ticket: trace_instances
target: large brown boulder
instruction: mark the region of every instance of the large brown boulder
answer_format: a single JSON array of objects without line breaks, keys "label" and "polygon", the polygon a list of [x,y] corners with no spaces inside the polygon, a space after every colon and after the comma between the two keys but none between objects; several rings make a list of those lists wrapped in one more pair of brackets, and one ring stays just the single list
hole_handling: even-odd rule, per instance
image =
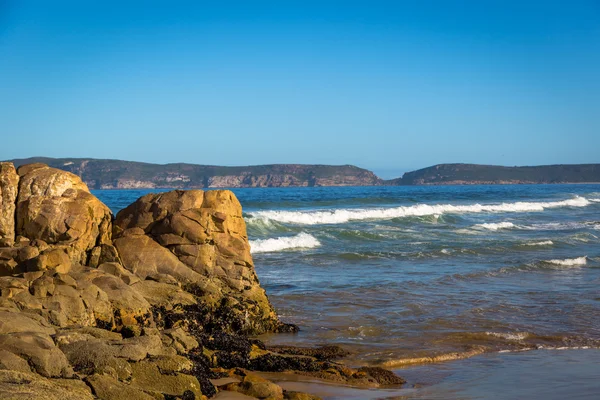
[{"label": "large brown boulder", "polygon": [[18,184],[19,178],[12,163],[2,162],[0,164],[0,247],[5,246],[13,246],[15,235],[15,208],[18,189]]},{"label": "large brown boulder", "polygon": [[125,267],[143,278],[158,274],[166,274],[174,277],[192,292],[200,297],[200,303],[212,312],[219,309],[214,315],[226,314],[227,321],[221,321],[220,328],[246,333],[260,333],[276,329],[280,324],[256,275],[250,251],[241,205],[233,193],[227,190],[211,191],[190,190],[145,195],[119,213],[113,225],[114,244]]},{"label": "large brown boulder", "polygon": [[110,245],[111,213],[107,206],[90,193],[87,187],[78,176],[65,171],[51,168],[43,164],[32,164],[23,166],[18,169],[19,178],[16,211],[16,222],[15,233],[31,240],[40,240],[51,246],[60,246],[74,262],[86,264],[90,253],[94,247],[103,244]]}]

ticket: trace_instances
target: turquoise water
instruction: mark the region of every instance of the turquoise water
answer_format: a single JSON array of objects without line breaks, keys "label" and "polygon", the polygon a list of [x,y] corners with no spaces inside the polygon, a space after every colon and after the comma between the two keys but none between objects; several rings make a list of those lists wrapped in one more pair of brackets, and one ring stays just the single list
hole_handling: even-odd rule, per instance
[{"label": "turquoise water", "polygon": [[[490,357],[499,357],[496,365],[526,365],[525,359],[557,351],[505,353],[498,352],[534,349],[577,349],[571,359],[582,362],[600,346],[600,185],[511,185],[501,186],[378,187],[332,188],[233,189],[243,206],[257,272],[262,283],[282,319],[299,325],[302,331],[296,335],[278,335],[264,338],[273,343],[305,344],[338,343],[352,350],[351,363],[369,363],[397,369],[411,362],[459,358],[482,354],[470,359],[446,364],[476,369]],[[148,191],[131,190],[127,191],[94,191],[115,212]],[[544,355],[545,368],[561,368],[556,356]],[[477,394],[463,393],[464,398],[477,398]]]}]

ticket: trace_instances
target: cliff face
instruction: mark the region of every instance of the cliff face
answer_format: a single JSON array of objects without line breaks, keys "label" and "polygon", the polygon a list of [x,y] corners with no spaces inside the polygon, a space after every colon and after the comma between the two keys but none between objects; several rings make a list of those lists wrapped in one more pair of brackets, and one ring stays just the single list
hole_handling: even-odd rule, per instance
[{"label": "cliff face", "polygon": [[180,189],[258,187],[319,186],[364,186],[379,185],[383,182],[370,171],[349,165],[341,166],[283,164],[240,167],[227,167],[209,166],[179,163],[162,165],[114,160],[29,158],[21,160],[12,160],[16,166],[33,162],[43,162],[53,167],[67,171],[77,175],[92,189],[169,188]]},{"label": "cliff face", "polygon": [[402,178],[386,181],[390,185],[427,185],[482,184],[533,184],[556,183],[595,183],[600,182],[600,164],[558,165],[523,167],[510,167],[468,164],[441,164],[404,174]]}]

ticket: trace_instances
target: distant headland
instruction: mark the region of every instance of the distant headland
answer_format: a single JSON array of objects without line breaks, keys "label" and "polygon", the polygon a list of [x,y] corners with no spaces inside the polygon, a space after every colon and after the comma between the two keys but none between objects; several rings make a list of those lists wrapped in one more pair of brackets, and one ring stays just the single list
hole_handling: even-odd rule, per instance
[{"label": "distant headland", "polygon": [[159,164],[106,159],[78,158],[59,158],[33,157],[31,158],[10,160],[16,166],[40,162],[78,175],[92,189],[172,188],[179,189],[265,187],[365,186],[499,184],[595,183],[600,183],[600,164],[577,164],[513,167],[471,164],[441,164],[405,173],[402,177],[389,180],[381,179],[369,170],[350,165],[335,166],[331,165],[281,164],[246,166],[216,166],[181,163]]}]

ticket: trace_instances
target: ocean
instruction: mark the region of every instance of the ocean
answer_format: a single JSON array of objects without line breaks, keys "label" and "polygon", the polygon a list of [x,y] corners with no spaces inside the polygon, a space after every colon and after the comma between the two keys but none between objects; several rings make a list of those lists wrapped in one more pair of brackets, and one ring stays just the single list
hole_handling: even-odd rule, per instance
[{"label": "ocean", "polygon": [[[384,366],[408,378],[409,384],[401,394],[410,398],[597,398],[600,394],[600,274],[600,185],[510,185],[375,187],[279,188],[232,189],[242,204],[257,274],[282,320],[300,325],[300,333],[263,336],[268,343],[302,345],[339,344],[353,353],[345,362],[354,365],[368,364]],[[150,190],[93,190],[115,213]],[[398,393],[369,397],[364,393],[355,398],[395,397]]]}]

